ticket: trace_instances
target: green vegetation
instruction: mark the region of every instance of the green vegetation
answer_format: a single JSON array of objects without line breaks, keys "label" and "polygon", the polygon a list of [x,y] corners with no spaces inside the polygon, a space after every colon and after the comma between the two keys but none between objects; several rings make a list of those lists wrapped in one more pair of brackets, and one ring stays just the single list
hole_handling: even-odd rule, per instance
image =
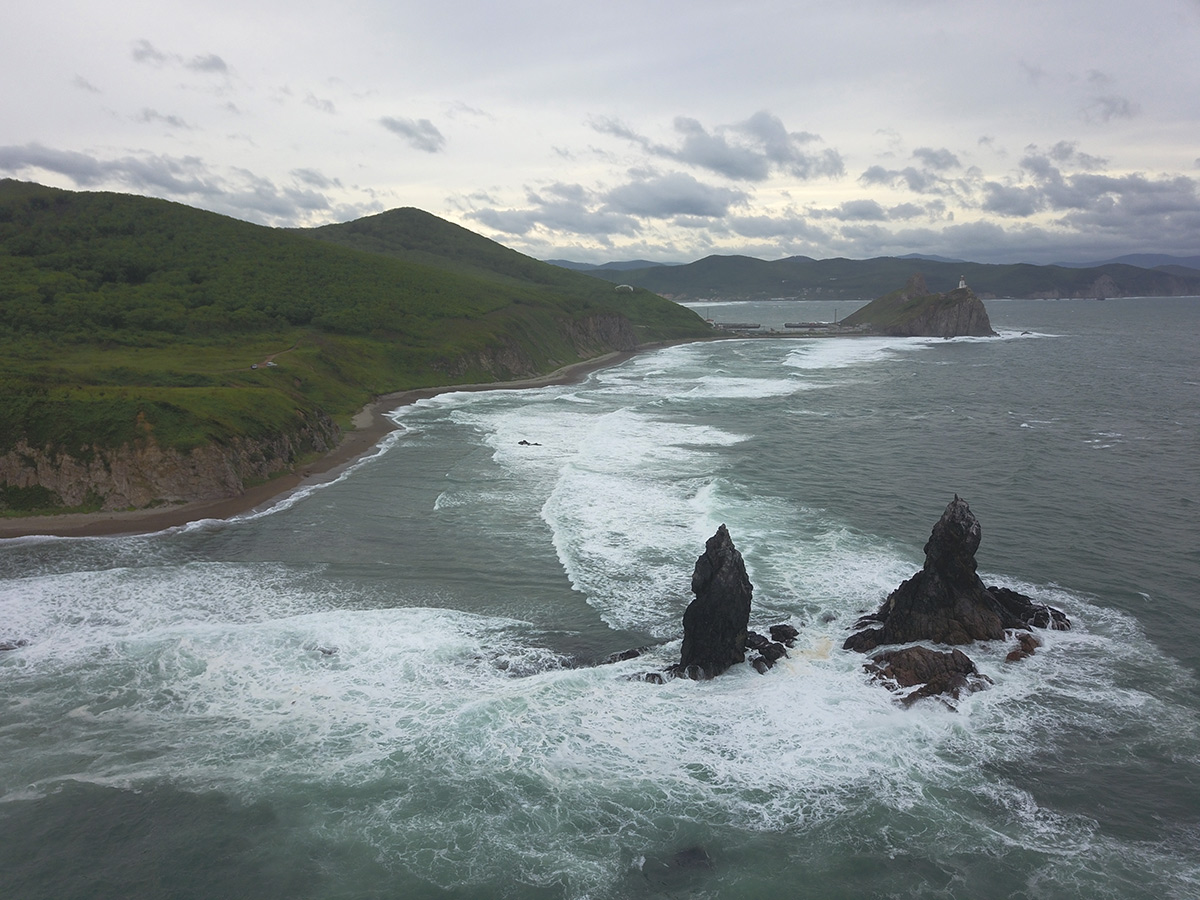
[{"label": "green vegetation", "polygon": [[951,310],[961,302],[963,292],[958,291],[936,294],[929,294],[922,283],[921,293],[913,293],[906,289],[894,291],[877,299],[841,320],[840,325],[847,327],[870,325],[873,330],[886,333],[889,329],[906,324],[918,315],[933,316]]},{"label": "green vegetation", "polygon": [[[603,281],[543,264],[417,210],[400,210],[352,223],[307,231],[265,228],[173,203],[119,194],[70,192],[5,179],[0,186],[0,454],[21,444],[77,455],[153,436],[160,445],[185,450],[202,444],[295,431],[321,410],[343,425],[374,394],[417,387],[499,379],[548,371],[613,348],[580,341],[578,322],[600,315],[623,316],[640,342],[708,335],[698,316],[645,291],[617,292]],[[27,508],[49,500],[39,495],[5,494],[0,505]]]},{"label": "green vegetation", "polygon": [[1153,270],[1118,263],[1083,269],[1023,264],[997,265],[883,257],[869,260],[789,258],[771,262],[739,256],[711,256],[688,265],[656,267],[624,271],[592,270],[588,274],[616,283],[632,284],[678,300],[760,299],[775,298],[834,300],[871,299],[889,291],[892,285],[905,282],[913,273],[921,271],[935,290],[951,290],[963,275],[979,297],[1035,297],[1154,296],[1191,295],[1200,293],[1200,279],[1194,272]]}]

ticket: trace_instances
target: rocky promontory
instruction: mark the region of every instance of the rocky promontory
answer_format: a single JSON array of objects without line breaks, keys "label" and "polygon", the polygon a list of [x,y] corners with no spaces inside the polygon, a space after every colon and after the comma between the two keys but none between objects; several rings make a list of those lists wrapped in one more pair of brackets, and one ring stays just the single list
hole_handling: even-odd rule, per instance
[{"label": "rocky promontory", "polygon": [[955,337],[964,336],[994,336],[986,310],[982,302],[963,280],[955,290],[942,293],[930,292],[922,274],[913,274],[904,288],[878,298],[839,322],[842,327],[858,327],[869,333],[893,336]]}]

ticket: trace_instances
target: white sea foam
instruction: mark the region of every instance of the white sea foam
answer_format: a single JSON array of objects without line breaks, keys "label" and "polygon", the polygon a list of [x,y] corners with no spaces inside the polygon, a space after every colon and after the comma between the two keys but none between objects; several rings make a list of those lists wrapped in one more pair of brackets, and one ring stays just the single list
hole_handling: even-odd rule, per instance
[{"label": "white sea foam", "polygon": [[831,369],[841,369],[870,363],[891,358],[928,347],[930,342],[924,339],[902,338],[864,338],[850,340],[816,339],[805,343],[789,352],[785,365],[798,369],[812,371]]}]

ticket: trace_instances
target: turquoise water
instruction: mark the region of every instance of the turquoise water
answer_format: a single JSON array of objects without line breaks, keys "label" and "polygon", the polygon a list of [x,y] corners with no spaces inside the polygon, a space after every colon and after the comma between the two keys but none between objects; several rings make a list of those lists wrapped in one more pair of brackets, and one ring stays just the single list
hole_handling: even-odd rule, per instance
[{"label": "turquoise water", "polygon": [[[29,646],[0,655],[0,863],[7,897],[1002,897],[1193,897],[1200,893],[1200,534],[1194,515],[1200,491],[1200,299],[988,302],[997,339],[731,340],[650,352],[568,387],[441,396],[397,412],[398,430],[375,455],[340,478],[259,514],[142,537],[0,541],[0,639],[28,639]],[[932,701],[901,710],[839,646],[855,620],[919,567],[929,530],[955,492],[968,500],[983,526],[980,573],[1064,609],[1076,625],[1019,665],[1004,664],[1005,645],[969,650],[995,686],[950,708]],[[767,675],[738,670],[709,683],[646,684],[628,677],[675,661],[694,559],[723,521],[745,557],[755,589],[755,623],[789,620],[802,628],[796,654]],[[833,304],[704,304],[715,318],[768,322],[832,318]],[[642,659],[597,666],[611,652],[650,645]]]}]

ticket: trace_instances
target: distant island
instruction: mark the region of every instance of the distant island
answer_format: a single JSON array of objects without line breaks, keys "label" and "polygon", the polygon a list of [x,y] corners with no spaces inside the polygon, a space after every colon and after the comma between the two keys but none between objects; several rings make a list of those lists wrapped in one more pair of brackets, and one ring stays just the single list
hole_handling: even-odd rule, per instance
[{"label": "distant island", "polygon": [[984,305],[961,277],[958,288],[948,292],[930,292],[922,274],[912,275],[904,288],[880,297],[839,322],[840,329],[857,328],[867,333],[894,336],[956,337],[963,336],[995,336]]},{"label": "distant island", "polygon": [[712,331],[694,312],[645,290],[617,290],[605,281],[542,263],[420,210],[399,209],[351,222],[314,229],[271,229],[170,202],[115,193],[72,192],[14,180],[0,180],[0,486],[0,517],[157,507],[239,495],[255,485],[295,472],[342,442],[360,410],[377,396],[410,389],[523,380],[650,343],[706,338]]}]

